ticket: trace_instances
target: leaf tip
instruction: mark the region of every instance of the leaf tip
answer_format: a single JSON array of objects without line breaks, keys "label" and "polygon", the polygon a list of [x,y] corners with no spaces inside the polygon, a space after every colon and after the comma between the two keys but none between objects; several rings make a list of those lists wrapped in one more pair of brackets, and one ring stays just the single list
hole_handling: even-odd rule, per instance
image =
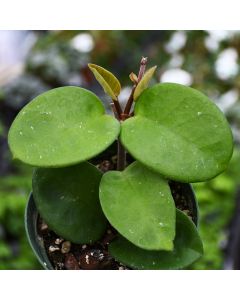
[{"label": "leaf tip", "polygon": [[148,86],[150,81],[152,78],[157,67],[157,65],[155,65],[146,71],[146,72],[143,76],[141,80],[139,81],[134,93],[134,101],[138,100],[137,99],[141,94]]},{"label": "leaf tip", "polygon": [[121,85],[117,78],[110,72],[102,67],[95,64],[89,63],[88,64],[89,69],[93,72],[93,73],[96,79],[102,87],[104,89],[105,93],[109,95],[112,99],[117,101],[117,97],[120,93],[121,89]]},{"label": "leaf tip", "polygon": [[156,65],[151,68],[153,71],[154,73],[155,71],[156,70],[158,66]]},{"label": "leaf tip", "polygon": [[90,69],[92,69],[94,66],[94,64],[90,63],[87,64]]}]

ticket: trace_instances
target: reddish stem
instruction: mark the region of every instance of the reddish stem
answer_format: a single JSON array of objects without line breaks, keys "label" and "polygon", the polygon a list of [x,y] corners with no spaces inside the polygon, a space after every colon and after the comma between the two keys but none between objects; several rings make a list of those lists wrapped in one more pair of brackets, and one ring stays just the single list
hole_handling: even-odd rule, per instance
[{"label": "reddish stem", "polygon": [[137,85],[134,85],[128,100],[124,110],[124,114],[127,115],[129,115],[133,102],[133,97],[136,86]]},{"label": "reddish stem", "polygon": [[[124,114],[127,115],[130,113],[134,98],[133,100],[133,98],[134,92],[136,88],[137,84],[136,83],[133,87],[130,95],[125,108],[124,110]],[[140,67],[138,75],[138,83],[139,83],[143,76],[145,72],[147,62],[148,58],[146,57],[142,57],[140,64]]]},{"label": "reddish stem", "polygon": [[122,109],[118,100],[116,100],[112,99],[115,111],[118,117],[117,117],[120,121],[122,113]]},{"label": "reddish stem", "polygon": [[140,67],[138,75],[138,83],[139,83],[143,76],[145,72],[147,62],[148,58],[146,57],[142,57],[140,64]]},{"label": "reddish stem", "polygon": [[[133,115],[133,113],[130,114],[131,109],[133,102],[133,98],[134,92],[138,83],[139,83],[143,76],[146,68],[147,61],[147,57],[142,57],[140,64],[140,68],[139,70],[137,83],[133,86],[132,90],[124,110],[123,113],[121,107],[118,101],[113,101],[113,105],[112,106],[115,116],[121,121],[123,121]],[[117,170],[121,171],[125,169],[126,163],[126,151],[119,138],[118,139],[118,143],[117,164]]]}]

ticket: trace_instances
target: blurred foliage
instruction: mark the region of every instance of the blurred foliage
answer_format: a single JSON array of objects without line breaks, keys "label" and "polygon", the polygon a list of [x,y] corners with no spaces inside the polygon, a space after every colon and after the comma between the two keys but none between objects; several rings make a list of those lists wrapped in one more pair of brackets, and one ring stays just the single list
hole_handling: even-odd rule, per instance
[{"label": "blurred foliage", "polygon": [[3,92],[5,99],[7,99],[7,103],[10,108],[17,110],[19,110],[26,104],[31,100],[41,93],[50,89],[50,86],[46,85],[41,79],[33,75],[27,74],[23,74],[9,83],[8,85],[4,87]]},{"label": "blurred foliage", "polygon": [[3,136],[4,132],[4,128],[2,123],[0,119],[0,137]]},{"label": "blurred foliage", "polygon": [[197,262],[191,266],[191,269],[223,269],[224,251],[227,244],[229,232],[228,231],[228,225],[229,225],[235,208],[235,204],[234,200],[237,187],[240,183],[240,149],[236,148],[227,170],[217,177],[210,181],[203,183],[198,183],[194,184],[194,188],[199,205],[200,217],[200,234],[203,240],[204,248],[204,256]]},{"label": "blurred foliage", "polygon": [[[224,51],[229,49],[236,52],[238,64],[240,53],[240,32],[222,32],[219,36],[207,31],[137,31],[37,31],[28,33],[35,36],[35,43],[25,60],[25,68],[24,73],[7,84],[0,87],[0,221],[0,269],[31,269],[40,268],[26,240],[23,218],[25,206],[31,187],[31,171],[12,162],[7,143],[7,134],[9,126],[20,109],[38,94],[49,89],[64,85],[77,85],[93,90],[102,100],[109,107],[109,100],[105,95],[88,68],[86,63],[94,63],[109,69],[120,81],[123,87],[122,97],[127,98],[126,92],[131,83],[128,76],[132,71],[137,73],[139,62],[142,56],[148,56],[148,66],[158,66],[154,81],[159,82],[168,71],[177,70],[183,72],[191,79],[189,84],[205,93],[217,103],[223,110],[232,126],[236,146],[240,146],[240,74],[239,70],[234,74],[225,78],[219,76],[216,66],[219,59]],[[204,256],[190,268],[199,269],[222,269],[224,259],[224,251],[228,237],[228,227],[235,205],[235,192],[240,180],[240,150],[236,148],[235,154],[227,171],[211,181],[194,185],[199,203],[200,213],[200,232],[204,242],[205,252]],[[222,96],[227,95],[233,91],[236,99],[231,98],[222,99]],[[83,47],[88,40],[88,47]]]},{"label": "blurred foliage", "polygon": [[30,73],[34,74],[39,77],[45,82],[53,86],[77,84],[78,86],[81,82],[81,78],[79,70],[82,66],[87,64],[87,61],[84,61],[83,57],[79,55],[78,51],[65,44],[56,44],[52,45],[46,49],[37,50],[33,50],[29,56],[27,61],[26,70]]},{"label": "blurred foliage", "polygon": [[18,173],[1,178],[0,193],[0,269],[39,269],[41,268],[36,259],[28,243],[24,227],[24,212],[27,199],[31,190],[31,172],[28,170],[22,170]]}]

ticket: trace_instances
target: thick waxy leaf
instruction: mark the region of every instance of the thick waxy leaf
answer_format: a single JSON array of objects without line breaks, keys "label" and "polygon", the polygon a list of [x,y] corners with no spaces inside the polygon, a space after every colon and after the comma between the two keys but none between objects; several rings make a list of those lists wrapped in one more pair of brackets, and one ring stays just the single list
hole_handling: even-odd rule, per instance
[{"label": "thick waxy leaf", "polygon": [[125,237],[133,243],[141,248],[155,250],[157,249],[172,250],[173,246],[173,241],[175,234],[175,206],[168,183],[158,174],[149,170],[138,162],[135,162],[122,172],[114,171],[105,173],[100,184],[100,201],[104,212],[110,223]]},{"label": "thick waxy leaf", "polygon": [[176,220],[176,236],[174,242],[174,251],[150,251],[144,250],[134,245],[122,237],[119,237],[111,243],[109,249],[112,256],[120,262],[129,266],[134,269],[144,269],[148,270],[161,269],[181,269],[189,265],[199,258],[200,258],[203,253],[203,246],[197,230],[193,222],[185,214],[178,210],[177,209]]},{"label": "thick waxy leaf", "polygon": [[155,66],[146,71],[146,72],[143,77],[138,84],[134,92],[134,96],[133,97],[136,102],[137,99],[140,95],[148,86],[151,79],[152,78],[157,67],[158,66]]},{"label": "thick waxy leaf", "polygon": [[40,95],[22,109],[16,118],[11,127],[9,134],[9,144],[14,157],[30,165],[44,167],[52,167],[72,165],[95,156],[110,146],[118,135],[120,126],[118,121],[114,118],[105,114],[103,105],[96,95],[84,89],[76,87],[63,87],[54,89]]},{"label": "thick waxy leaf", "polygon": [[52,230],[66,239],[76,243],[90,243],[99,239],[105,231],[107,222],[100,205],[98,193],[99,189],[99,184],[102,174],[97,168],[89,163],[85,162],[77,165],[69,167],[56,169],[52,168],[40,168],[36,169],[33,175],[33,194],[36,205],[40,214]]},{"label": "thick waxy leaf", "polygon": [[177,84],[169,83],[162,83],[154,86],[144,91],[139,98],[135,106],[135,116],[126,120],[122,123],[121,140],[123,144],[134,157],[142,163],[170,179],[183,182],[193,182],[204,181],[214,177],[224,171],[232,155],[232,134],[229,126],[224,116],[214,103],[209,100],[205,95],[191,88]]},{"label": "thick waxy leaf", "polygon": [[105,69],[97,65],[93,64],[88,64],[88,65],[90,69],[93,73],[95,77],[99,83],[103,88],[106,94],[108,94],[112,99],[117,100],[117,96],[120,94],[121,88],[120,82],[118,80],[112,73]]}]

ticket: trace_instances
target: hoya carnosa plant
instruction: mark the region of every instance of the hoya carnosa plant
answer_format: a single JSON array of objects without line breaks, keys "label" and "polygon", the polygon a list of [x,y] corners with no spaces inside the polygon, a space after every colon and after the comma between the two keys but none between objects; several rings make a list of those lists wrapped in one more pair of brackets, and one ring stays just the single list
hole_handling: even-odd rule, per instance
[{"label": "hoya carnosa plant", "polygon": [[[133,83],[132,91],[125,107],[121,107],[118,99],[121,89],[119,81],[112,73],[97,65],[89,64],[90,69],[111,99],[114,116],[107,115],[101,101],[94,93],[79,87],[69,86],[53,89],[38,96],[21,110],[14,121],[9,132],[9,145],[14,158],[35,167],[33,175],[33,194],[36,205],[40,214],[51,229],[64,238],[79,244],[94,243],[102,237],[109,222],[119,234],[109,245],[109,252],[116,259],[132,268],[141,269],[173,269],[184,268],[200,257],[203,252],[203,245],[195,225],[187,215],[176,208],[169,184],[170,180],[186,183],[205,181],[211,179],[225,170],[232,155],[233,146],[231,130],[223,114],[209,98],[195,89],[174,83],[162,83],[147,87],[157,67],[151,68],[145,72],[147,58],[142,58],[138,76],[132,72],[129,77]],[[116,140],[118,141],[117,170],[102,173],[99,169],[88,161],[107,149]],[[126,164],[126,151],[136,160],[131,165]]]}]

